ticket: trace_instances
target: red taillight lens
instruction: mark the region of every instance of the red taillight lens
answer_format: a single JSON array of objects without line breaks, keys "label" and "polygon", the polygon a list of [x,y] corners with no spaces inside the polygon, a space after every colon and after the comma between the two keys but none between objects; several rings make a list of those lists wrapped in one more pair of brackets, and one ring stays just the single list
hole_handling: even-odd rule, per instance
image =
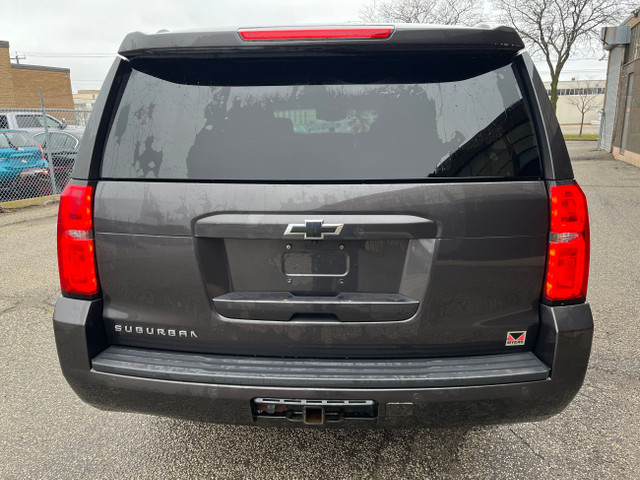
[{"label": "red taillight lens", "polygon": [[586,198],[580,187],[576,184],[551,186],[550,191],[551,216],[546,279],[545,286],[545,296],[549,301],[558,302],[585,299],[587,291],[590,250],[588,212]]},{"label": "red taillight lens", "polygon": [[550,228],[551,232],[558,233],[570,232],[581,233],[584,231],[587,219],[587,206],[584,194],[577,184],[564,185],[552,186],[550,191],[551,209],[551,223]]},{"label": "red taillight lens", "polygon": [[36,141],[36,144],[40,150],[42,159],[46,159],[45,153],[42,146],[38,143]]},{"label": "red taillight lens", "polygon": [[57,235],[58,259],[60,281],[62,291],[66,293],[84,295],[95,295],[99,290],[96,268],[92,223],[92,200],[93,190],[92,186],[74,185],[67,185],[60,198]]},{"label": "red taillight lens", "polygon": [[298,39],[302,40],[323,39],[373,38],[388,38],[393,31],[393,27],[381,26],[383,27],[341,27],[319,28],[315,27],[270,29],[261,28],[255,29],[240,29],[238,32],[243,40],[251,41],[266,40],[293,40]]}]

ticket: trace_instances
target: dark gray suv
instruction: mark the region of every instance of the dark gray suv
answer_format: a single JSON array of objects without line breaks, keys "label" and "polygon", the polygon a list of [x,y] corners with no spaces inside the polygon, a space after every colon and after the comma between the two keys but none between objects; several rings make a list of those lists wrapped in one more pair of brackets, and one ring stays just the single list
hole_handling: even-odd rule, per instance
[{"label": "dark gray suv", "polygon": [[594,326],[586,297],[589,257],[589,232],[586,200],[574,178],[566,147],[543,86],[517,34],[512,29],[453,28],[412,25],[331,26],[127,35],[104,85],[80,147],[71,182],[60,199],[58,250],[62,293],[54,312],[54,329],[62,372],[80,398],[101,409],[139,412],[217,422],[264,425],[408,426],[526,421],[546,418],[565,409],[584,381]]}]

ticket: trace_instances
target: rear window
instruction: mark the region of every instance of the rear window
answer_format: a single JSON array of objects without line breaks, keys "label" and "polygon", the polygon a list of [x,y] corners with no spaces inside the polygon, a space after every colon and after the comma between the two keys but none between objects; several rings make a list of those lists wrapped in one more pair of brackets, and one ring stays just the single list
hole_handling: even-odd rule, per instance
[{"label": "rear window", "polygon": [[27,134],[22,132],[0,132],[0,148],[18,148],[37,147],[35,140]]},{"label": "rear window", "polygon": [[43,126],[43,123],[41,117],[32,115],[16,115],[16,121],[19,128],[39,128]]},{"label": "rear window", "polygon": [[541,168],[535,137],[528,110],[511,64],[483,73],[449,81],[393,82],[388,79],[369,83],[344,83],[257,85],[200,85],[189,82],[178,83],[133,70],[124,89],[105,147],[102,169],[102,178],[147,179],[183,179],[217,181],[418,181],[432,178],[513,179],[541,178]]}]

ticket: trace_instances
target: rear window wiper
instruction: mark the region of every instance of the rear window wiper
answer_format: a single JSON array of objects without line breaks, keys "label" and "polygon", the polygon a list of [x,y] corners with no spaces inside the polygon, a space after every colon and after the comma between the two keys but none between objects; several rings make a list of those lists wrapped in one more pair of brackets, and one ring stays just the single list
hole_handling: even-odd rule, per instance
[{"label": "rear window wiper", "polygon": [[19,148],[15,146],[7,135],[5,135],[5,137],[10,148],[13,148],[15,150],[19,150]]}]

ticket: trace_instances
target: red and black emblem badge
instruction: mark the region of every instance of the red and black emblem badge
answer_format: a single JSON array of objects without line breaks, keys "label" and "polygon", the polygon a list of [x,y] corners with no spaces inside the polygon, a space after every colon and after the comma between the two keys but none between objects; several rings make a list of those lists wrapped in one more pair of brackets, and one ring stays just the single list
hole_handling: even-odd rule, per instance
[{"label": "red and black emblem badge", "polygon": [[520,346],[525,344],[526,336],[526,331],[517,331],[513,332],[508,332],[506,340],[506,346]]}]

